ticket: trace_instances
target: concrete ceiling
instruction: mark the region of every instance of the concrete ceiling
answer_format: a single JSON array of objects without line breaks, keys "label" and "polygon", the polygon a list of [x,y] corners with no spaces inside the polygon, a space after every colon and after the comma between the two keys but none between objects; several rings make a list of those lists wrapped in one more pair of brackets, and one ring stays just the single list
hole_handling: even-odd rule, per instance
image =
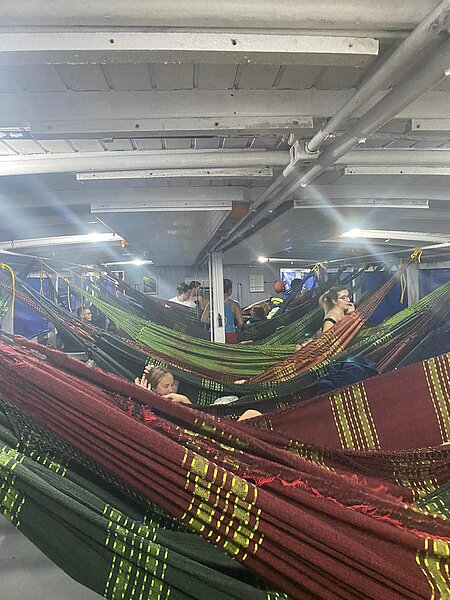
[{"label": "concrete ceiling", "polygon": [[[248,3],[197,2],[195,7],[179,2],[102,1],[82,6],[62,0],[45,12],[42,0],[28,0],[18,3],[1,0],[0,51],[0,246],[43,256],[71,257],[72,262],[99,261],[126,256],[146,257],[159,265],[193,264],[213,247],[224,250],[226,264],[248,264],[260,255],[304,260],[349,258],[370,252],[398,252],[429,243],[426,234],[439,234],[449,241],[450,113],[450,78],[442,76],[424,83],[423,93],[406,95],[362,136],[352,142],[351,135],[383,102],[388,104],[389,91],[416,77],[418,90],[437,61],[446,66],[439,52],[447,52],[448,25],[383,80],[320,147],[320,157],[301,155],[295,176],[281,176],[290,161],[291,144],[301,152],[304,144],[361,89],[438,3],[430,0],[417,0],[295,3],[258,0]],[[47,238],[109,232],[125,238],[128,244],[124,251],[118,242],[50,247]],[[408,240],[403,236],[349,241],[339,235],[354,227],[366,230],[412,232]],[[301,179],[323,159],[325,167],[302,188]],[[46,237],[41,247],[23,248],[19,241]],[[429,256],[445,258],[450,248],[442,245]],[[349,138],[344,152],[337,146]]]}]

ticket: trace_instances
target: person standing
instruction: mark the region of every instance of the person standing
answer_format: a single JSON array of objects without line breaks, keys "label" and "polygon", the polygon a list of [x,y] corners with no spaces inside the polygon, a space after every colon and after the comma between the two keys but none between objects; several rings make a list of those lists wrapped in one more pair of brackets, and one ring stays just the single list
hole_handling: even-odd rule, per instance
[{"label": "person standing", "polygon": [[[235,324],[241,327],[244,323],[241,310],[239,303],[231,298],[232,288],[232,283],[230,279],[225,278],[223,281],[224,293],[224,313],[225,339],[226,343],[236,344],[238,343],[237,334],[235,330]],[[209,301],[205,307],[201,318],[202,322],[209,323],[210,321],[210,304]]]},{"label": "person standing", "polygon": [[194,280],[189,283],[189,288],[191,292],[190,300],[195,304],[197,313],[197,317],[200,318],[203,312],[205,306],[205,302],[203,297],[201,293],[201,283],[195,280]]},{"label": "person standing", "polygon": [[172,302],[193,308],[197,307],[191,299],[191,290],[187,284],[181,281],[177,288],[177,296],[170,298],[169,301]]}]

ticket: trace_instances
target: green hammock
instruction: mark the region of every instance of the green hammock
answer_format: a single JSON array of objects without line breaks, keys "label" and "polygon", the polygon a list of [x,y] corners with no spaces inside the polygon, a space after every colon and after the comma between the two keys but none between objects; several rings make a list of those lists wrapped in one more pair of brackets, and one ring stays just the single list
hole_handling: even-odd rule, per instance
[{"label": "green hammock", "polygon": [[73,460],[68,463],[50,454],[38,453],[20,444],[0,411],[0,512],[54,562],[75,579],[106,598],[129,600],[151,599],[156,592],[160,598],[238,600],[244,597],[254,600],[288,599],[285,594],[269,591],[266,585],[238,563],[194,534],[186,532],[177,522],[142,499],[121,488],[120,484],[104,472],[95,475],[83,469]]}]

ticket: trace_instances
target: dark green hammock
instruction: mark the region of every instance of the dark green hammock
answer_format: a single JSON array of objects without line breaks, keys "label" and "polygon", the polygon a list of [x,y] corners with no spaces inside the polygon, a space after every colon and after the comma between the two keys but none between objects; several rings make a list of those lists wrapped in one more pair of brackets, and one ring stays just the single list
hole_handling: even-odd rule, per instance
[{"label": "dark green hammock", "polygon": [[71,453],[74,457],[68,462],[51,454],[38,453],[20,444],[12,431],[4,414],[0,412],[0,512],[54,562],[72,577],[104,597],[112,599],[134,600],[152,598],[155,593],[161,598],[208,600],[214,598],[225,600],[248,598],[253,600],[288,599],[285,594],[269,591],[264,583],[238,563],[221,551],[194,534],[186,532],[176,521],[126,489],[116,480],[99,469],[96,474],[84,469],[80,462],[85,462],[81,454],[64,445],[65,454]]}]

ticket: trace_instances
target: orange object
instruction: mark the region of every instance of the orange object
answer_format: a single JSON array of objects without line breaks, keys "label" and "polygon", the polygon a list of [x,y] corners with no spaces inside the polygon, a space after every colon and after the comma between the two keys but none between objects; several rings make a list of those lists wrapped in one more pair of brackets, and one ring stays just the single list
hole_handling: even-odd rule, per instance
[{"label": "orange object", "polygon": [[126,247],[127,243],[125,239],[122,239],[121,242],[121,247],[124,248]]},{"label": "orange object", "polygon": [[276,281],[273,286],[273,288],[276,293],[282,293],[286,285],[286,282],[282,281]]}]

